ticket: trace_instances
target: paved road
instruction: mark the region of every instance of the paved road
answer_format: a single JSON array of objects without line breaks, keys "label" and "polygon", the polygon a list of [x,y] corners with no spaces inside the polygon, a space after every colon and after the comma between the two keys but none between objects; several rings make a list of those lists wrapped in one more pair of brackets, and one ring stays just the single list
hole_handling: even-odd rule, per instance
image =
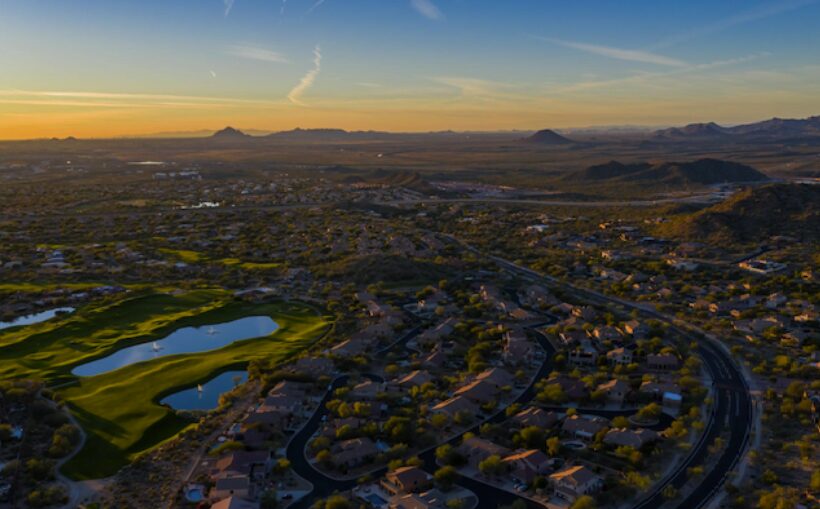
[{"label": "paved road", "polygon": [[[709,448],[723,431],[730,433],[728,442],[716,462],[693,491],[677,504],[677,509],[698,509],[706,505],[720,489],[743,455],[750,436],[753,419],[752,402],[748,385],[742,373],[723,346],[702,331],[673,317],[661,313],[648,306],[641,306],[634,303],[575,286],[515,264],[503,258],[488,256],[503,268],[524,278],[561,286],[591,301],[606,304],[614,304],[633,309],[667,323],[674,332],[698,339],[698,351],[714,383],[714,403],[712,413],[708,416],[706,429],[683,463],[658,484],[633,509],[649,509],[657,507],[665,501],[661,492],[667,486],[681,487],[687,482],[687,469],[704,464],[709,457]],[[484,255],[474,248],[449,235],[444,236],[477,254]]]},{"label": "paved road", "polygon": [[[478,203],[518,205],[595,208],[625,206],[648,207],[672,203],[710,203],[711,194],[698,194],[688,196],[656,199],[658,200],[596,200],[586,201],[489,198],[425,198],[402,200],[367,202],[360,203],[387,206],[409,206],[421,204]],[[40,213],[22,213],[12,214],[0,213],[0,219],[8,220],[20,218],[29,218],[41,216],[60,217],[71,217],[75,219],[105,218],[115,216],[154,216],[173,213],[178,214],[221,214],[253,210],[281,211],[331,207],[335,208],[351,201],[335,202],[337,201],[324,202],[296,203],[263,205],[243,205],[224,207],[192,209],[165,208],[142,210],[120,210],[101,212],[76,212],[69,208],[61,210],[51,210]]]},{"label": "paved road", "polygon": [[[346,385],[350,377],[346,375],[335,378],[316,411],[306,424],[293,436],[286,449],[286,455],[296,473],[314,484],[314,490],[307,496],[291,504],[292,509],[307,509],[317,499],[326,497],[334,493],[352,489],[357,485],[356,480],[341,480],[332,478],[315,469],[306,458],[304,453],[305,447],[322,422],[322,418],[328,413],[325,404],[332,397],[334,389]],[[523,500],[532,509],[544,509],[541,505],[473,479],[460,476],[456,483],[474,492],[479,497],[477,509],[494,509],[500,504],[509,504],[517,500]],[[538,339],[546,354],[544,360],[530,384],[513,402],[522,404],[531,401],[535,395],[535,383],[549,374],[552,368],[553,347],[546,338],[539,334]],[[424,462],[424,468],[431,473],[436,470],[435,447],[432,447],[418,455]],[[489,422],[500,422],[506,418],[505,407],[488,419],[475,424],[465,432],[476,432],[482,423]],[[386,467],[370,473],[371,477],[378,478],[386,473]],[[396,346],[404,347],[411,334],[407,334]],[[447,442],[454,445],[460,442],[462,433]],[[376,375],[363,375],[374,379]]]}]

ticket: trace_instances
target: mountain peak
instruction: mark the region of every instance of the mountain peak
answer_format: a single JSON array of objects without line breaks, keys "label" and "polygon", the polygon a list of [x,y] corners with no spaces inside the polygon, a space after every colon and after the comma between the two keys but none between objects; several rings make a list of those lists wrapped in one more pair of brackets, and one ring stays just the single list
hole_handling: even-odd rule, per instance
[{"label": "mountain peak", "polygon": [[235,128],[228,126],[223,129],[216,132],[212,135],[213,138],[230,139],[241,139],[248,138],[251,136]]},{"label": "mountain peak", "polygon": [[545,145],[564,145],[574,143],[573,141],[549,129],[544,129],[536,132],[532,135],[522,140],[523,142]]}]

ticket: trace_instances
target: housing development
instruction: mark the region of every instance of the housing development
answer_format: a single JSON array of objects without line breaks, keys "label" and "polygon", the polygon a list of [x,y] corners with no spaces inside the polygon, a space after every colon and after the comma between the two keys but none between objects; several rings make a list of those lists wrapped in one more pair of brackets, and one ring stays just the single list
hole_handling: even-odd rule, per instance
[{"label": "housing development", "polygon": [[820,29],[820,0],[643,2],[510,0],[117,0],[0,0],[0,509],[820,509]]}]

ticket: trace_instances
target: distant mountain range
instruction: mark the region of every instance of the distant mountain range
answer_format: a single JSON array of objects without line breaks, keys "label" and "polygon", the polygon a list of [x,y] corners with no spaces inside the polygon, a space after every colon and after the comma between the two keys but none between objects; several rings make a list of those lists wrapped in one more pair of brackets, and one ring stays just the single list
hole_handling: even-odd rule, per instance
[{"label": "distant mountain range", "polygon": [[210,138],[220,140],[242,141],[255,140],[306,142],[330,142],[353,141],[408,139],[431,137],[464,137],[469,135],[462,133],[458,133],[451,131],[444,131],[421,133],[397,133],[382,131],[349,131],[333,128],[323,128],[307,129],[297,128],[292,130],[261,134],[252,136],[232,127],[227,127],[214,133]]},{"label": "distant mountain range", "polygon": [[721,126],[713,122],[690,124],[686,126],[666,129],[655,131],[653,139],[657,141],[670,140],[696,140],[700,141],[713,140],[721,140],[725,141],[741,139],[782,138],[809,138],[820,137],[820,116],[814,116],[804,119],[786,119],[774,118],[769,120],[748,124],[727,127]]},{"label": "distant mountain range", "polygon": [[554,146],[559,145],[567,145],[575,143],[575,142],[559,134],[552,130],[546,129],[537,132],[521,140],[524,142],[533,144]]},{"label": "distant mountain range", "polygon": [[705,240],[715,243],[727,241],[734,241],[764,243],[770,237],[780,235],[788,235],[804,241],[820,242],[820,185],[802,184],[773,184],[760,187],[754,187],[738,193],[725,201],[697,212],[678,217],[659,227],[660,234],[689,239]]},{"label": "distant mountain range", "polygon": [[646,162],[626,164],[616,161],[593,166],[565,175],[564,180],[581,183],[637,183],[641,182],[672,185],[709,185],[727,182],[755,182],[768,180],[767,176],[752,167],[733,162],[714,159],[701,159],[690,162],[674,162],[652,163]]}]

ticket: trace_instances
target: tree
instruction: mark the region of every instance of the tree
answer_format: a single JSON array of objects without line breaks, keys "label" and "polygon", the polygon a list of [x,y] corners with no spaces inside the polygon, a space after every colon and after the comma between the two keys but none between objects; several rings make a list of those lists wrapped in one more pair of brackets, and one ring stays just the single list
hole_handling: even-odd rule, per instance
[{"label": "tree", "polygon": [[443,429],[448,423],[449,419],[447,415],[442,413],[435,413],[430,418],[430,422],[433,427],[437,429]]},{"label": "tree", "polygon": [[650,403],[639,410],[636,415],[639,420],[644,421],[650,421],[655,420],[661,415],[662,409],[657,403]]},{"label": "tree", "polygon": [[453,466],[447,465],[438,469],[434,474],[435,481],[441,489],[448,491],[452,487],[456,480],[458,475],[456,470]]},{"label": "tree", "polygon": [[556,456],[560,453],[562,445],[560,438],[556,437],[550,437],[546,442],[547,449],[547,453],[551,456]]},{"label": "tree", "polygon": [[796,490],[788,489],[777,485],[771,492],[761,494],[758,503],[758,509],[794,509],[797,505],[799,499]]},{"label": "tree", "polygon": [[521,442],[528,448],[532,449],[540,447],[544,443],[545,437],[545,433],[543,429],[536,426],[530,426],[521,430],[519,434]]},{"label": "tree", "polygon": [[570,509],[595,509],[596,507],[595,499],[588,495],[584,495],[575,500],[575,501],[570,507]]},{"label": "tree", "polygon": [[493,476],[502,474],[505,469],[505,465],[501,460],[500,456],[496,455],[491,455],[479,463],[478,467],[480,472],[485,475],[489,476]]},{"label": "tree", "polygon": [[275,491],[271,490],[267,490],[261,495],[260,500],[260,509],[277,509],[278,505],[278,501],[277,496]]},{"label": "tree", "polygon": [[538,394],[537,398],[540,402],[545,403],[560,404],[567,400],[563,390],[559,384],[551,384],[544,387]]},{"label": "tree", "polygon": [[628,419],[624,416],[616,416],[612,421],[612,427],[617,428],[628,428],[630,424]]},{"label": "tree", "polygon": [[810,484],[810,489],[815,492],[820,491],[820,469],[815,469],[812,474]]}]

